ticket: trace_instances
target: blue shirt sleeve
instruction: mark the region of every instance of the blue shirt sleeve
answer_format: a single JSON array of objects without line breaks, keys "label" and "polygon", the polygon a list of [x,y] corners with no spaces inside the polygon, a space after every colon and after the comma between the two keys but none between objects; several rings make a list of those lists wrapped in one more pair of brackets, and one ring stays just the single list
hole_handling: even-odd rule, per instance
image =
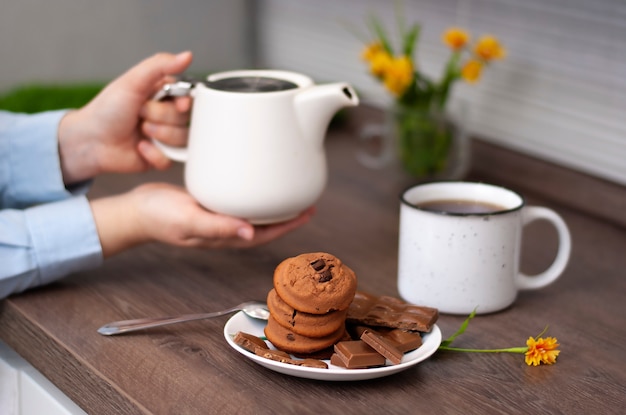
[{"label": "blue shirt sleeve", "polygon": [[58,152],[57,130],[61,118],[65,115],[66,111],[51,111],[33,115],[23,114],[12,114],[0,110],[0,207],[21,208],[31,206],[35,204],[59,200],[67,198],[68,194],[63,183]]},{"label": "blue shirt sleeve", "polygon": [[69,190],[64,186],[59,161],[57,133],[58,124],[65,112],[61,111],[48,112],[35,115],[15,114],[0,111],[0,298],[54,281],[71,273],[100,265],[102,261],[101,247],[91,209],[85,195],[88,186],[82,186]]}]

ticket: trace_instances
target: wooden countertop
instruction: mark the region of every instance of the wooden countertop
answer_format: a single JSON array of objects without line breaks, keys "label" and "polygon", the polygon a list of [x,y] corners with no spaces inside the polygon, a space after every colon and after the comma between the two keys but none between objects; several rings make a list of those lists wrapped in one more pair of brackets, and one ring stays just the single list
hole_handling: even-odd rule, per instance
[{"label": "wooden countertop", "polygon": [[[573,199],[588,197],[580,182],[562,173],[537,179],[538,185],[526,187],[522,177],[509,175],[521,156],[477,142],[475,160],[481,163],[468,178],[509,185],[525,194],[528,203],[552,207],[564,217],[573,234],[573,254],[565,274],[554,284],[540,291],[521,293],[515,305],[505,311],[475,318],[454,345],[480,348],[523,346],[528,336],[536,336],[549,324],[548,335],[559,338],[561,354],[554,366],[528,367],[520,354],[466,354],[442,352],[408,370],[389,377],[360,382],[327,382],[301,379],[276,373],[247,360],[229,347],[221,334],[227,317],[172,326],[116,337],[102,337],[95,330],[107,322],[130,318],[218,310],[249,299],[263,299],[272,285],[272,271],[281,260],[300,253],[322,250],[337,255],[357,272],[360,290],[396,296],[398,195],[411,181],[393,168],[373,172],[356,163],[354,130],[349,125],[329,133],[327,144],[331,179],[311,223],[280,240],[256,249],[212,251],[188,250],[156,244],[140,247],[107,261],[101,268],[72,276],[58,283],[0,301],[0,337],[90,414],[153,414],[396,413],[567,413],[622,413],[626,397],[626,369],[624,362],[626,300],[626,228],[622,220],[626,198],[624,187],[604,183],[605,194],[594,187],[598,205],[613,204],[615,218],[567,203]],[[527,230],[521,267],[527,272],[537,272],[550,262],[555,251],[555,236],[550,228],[533,223]],[[181,183],[181,165],[168,171],[131,176],[106,176],[97,180],[91,193],[95,196],[125,190],[146,179]],[[446,338],[455,331],[464,317],[441,315],[438,324]],[[548,164],[531,160],[531,166]],[[559,177],[560,185],[547,178]],[[537,175],[534,167],[527,176]],[[488,166],[504,166],[495,171]]]}]

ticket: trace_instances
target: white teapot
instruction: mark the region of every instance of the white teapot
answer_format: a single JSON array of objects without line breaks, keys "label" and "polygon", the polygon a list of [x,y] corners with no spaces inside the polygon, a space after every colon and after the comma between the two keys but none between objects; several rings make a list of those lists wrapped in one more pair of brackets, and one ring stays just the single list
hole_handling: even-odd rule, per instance
[{"label": "white teapot", "polygon": [[154,141],[170,159],[185,163],[185,185],[192,196],[203,206],[209,210],[246,219],[255,224],[275,223],[291,219],[313,204],[322,194],[327,182],[327,170],[324,140],[328,124],[339,108],[358,105],[358,98],[352,87],[345,83],[315,85],[309,77],[297,73],[274,70],[238,70],[212,74],[203,82],[181,81],[166,85],[155,98],[190,95],[193,99],[189,137],[187,147],[172,147]]}]

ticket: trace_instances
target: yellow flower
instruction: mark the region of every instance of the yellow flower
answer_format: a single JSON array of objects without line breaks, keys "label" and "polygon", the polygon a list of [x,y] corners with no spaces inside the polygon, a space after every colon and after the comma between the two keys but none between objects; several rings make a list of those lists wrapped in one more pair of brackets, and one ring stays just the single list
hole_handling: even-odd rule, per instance
[{"label": "yellow flower", "polygon": [[487,61],[504,58],[506,54],[505,48],[501,45],[499,41],[496,37],[489,35],[485,35],[479,39],[474,49],[475,54],[484,60]]},{"label": "yellow flower", "polygon": [[393,94],[396,96],[401,96],[406,90],[413,80],[413,65],[411,59],[407,56],[404,55],[396,58],[392,58],[383,75],[384,86]]},{"label": "yellow flower", "polygon": [[379,78],[384,78],[393,64],[393,59],[388,53],[381,49],[379,52],[372,55],[370,61],[370,72],[375,76]]},{"label": "yellow flower", "polygon": [[442,41],[453,50],[459,50],[465,47],[469,41],[469,35],[465,30],[458,28],[454,27],[445,31],[442,37]]},{"label": "yellow flower", "polygon": [[542,338],[538,337],[538,338],[529,337],[527,341],[528,349],[525,354],[525,361],[527,365],[537,366],[542,363],[547,364],[552,364],[556,363],[556,359],[560,352],[559,350],[556,350],[559,345],[556,338],[552,337]]},{"label": "yellow flower", "polygon": [[364,61],[371,62],[377,54],[383,52],[383,47],[381,43],[379,42],[375,42],[366,46],[363,51],[361,55],[361,57]]},{"label": "yellow flower", "polygon": [[476,83],[479,79],[482,72],[483,67],[483,63],[475,59],[471,59],[464,65],[461,71],[461,75],[466,82],[471,83]]}]

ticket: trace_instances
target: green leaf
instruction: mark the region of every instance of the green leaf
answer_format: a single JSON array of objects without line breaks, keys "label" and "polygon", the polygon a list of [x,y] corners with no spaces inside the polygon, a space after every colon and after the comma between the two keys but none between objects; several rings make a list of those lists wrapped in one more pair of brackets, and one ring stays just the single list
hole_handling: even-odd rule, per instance
[{"label": "green leaf", "polygon": [[414,23],[409,30],[406,30],[406,24],[404,3],[400,1],[396,1],[395,7],[396,17],[400,39],[402,42],[402,53],[407,56],[409,56],[413,61],[413,54],[417,40],[421,27],[418,23]]},{"label": "green leaf", "polygon": [[474,318],[476,314],[476,309],[474,309],[470,314],[467,319],[463,322],[457,332],[452,335],[446,339],[447,340],[442,341],[441,346],[446,347],[450,345],[458,336],[464,333],[467,328],[470,321],[470,320]]},{"label": "green leaf", "polygon": [[383,47],[389,54],[393,56],[394,54],[393,48],[389,40],[389,38],[384,27],[383,26],[376,16],[370,16],[370,22],[371,28],[377,37],[380,41]]},{"label": "green leaf", "polygon": [[403,44],[404,48],[403,53],[408,56],[413,60],[414,49],[418,39],[420,32],[421,28],[419,24],[415,23],[411,28],[404,36]]}]

